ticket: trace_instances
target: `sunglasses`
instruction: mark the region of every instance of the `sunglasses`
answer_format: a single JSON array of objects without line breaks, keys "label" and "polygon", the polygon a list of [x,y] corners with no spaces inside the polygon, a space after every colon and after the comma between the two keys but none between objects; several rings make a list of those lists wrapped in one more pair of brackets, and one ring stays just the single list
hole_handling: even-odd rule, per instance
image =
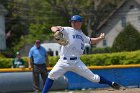
[{"label": "sunglasses", "polygon": [[36,42],[36,44],[40,44],[40,42]]}]

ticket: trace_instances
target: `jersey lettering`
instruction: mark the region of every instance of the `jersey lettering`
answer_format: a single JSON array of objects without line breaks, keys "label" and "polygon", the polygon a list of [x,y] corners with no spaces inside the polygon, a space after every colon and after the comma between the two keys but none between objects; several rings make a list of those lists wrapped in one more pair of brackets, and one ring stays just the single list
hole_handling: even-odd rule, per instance
[{"label": "jersey lettering", "polygon": [[76,39],[74,38],[79,39],[83,41],[84,41],[83,37],[82,36],[77,34],[78,35],[73,35],[73,39]]}]

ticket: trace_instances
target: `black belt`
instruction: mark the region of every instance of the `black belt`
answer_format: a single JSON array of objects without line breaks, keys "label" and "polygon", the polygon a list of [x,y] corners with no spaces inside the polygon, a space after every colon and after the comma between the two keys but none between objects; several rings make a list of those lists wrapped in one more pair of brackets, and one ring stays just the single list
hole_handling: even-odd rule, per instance
[{"label": "black belt", "polygon": [[67,60],[68,59],[73,60],[77,60],[79,58],[75,57],[71,57],[69,58],[65,57],[62,59]]},{"label": "black belt", "polygon": [[45,63],[41,64],[37,64],[33,63],[35,64],[33,65],[40,66],[47,65]]}]

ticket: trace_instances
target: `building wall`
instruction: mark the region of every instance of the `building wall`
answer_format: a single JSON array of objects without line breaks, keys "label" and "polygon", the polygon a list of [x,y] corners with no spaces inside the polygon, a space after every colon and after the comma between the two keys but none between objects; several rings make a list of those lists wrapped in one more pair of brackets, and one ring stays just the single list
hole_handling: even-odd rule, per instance
[{"label": "building wall", "polygon": [[47,51],[51,50],[53,52],[53,56],[58,56],[60,53],[61,45],[60,45],[57,43],[44,43],[40,45],[43,46],[46,50]]},{"label": "building wall", "polygon": [[0,6],[0,50],[4,50],[6,48],[6,44],[5,33],[5,15],[7,14],[7,10],[5,10],[5,9],[1,4]]},{"label": "building wall", "polygon": [[6,44],[5,35],[5,20],[4,15],[0,15],[0,43],[1,41],[0,46],[0,50],[2,50],[6,48]]},{"label": "building wall", "polygon": [[[122,21],[125,25],[125,21],[127,23],[131,23],[140,33],[140,5],[136,2],[134,1],[136,0],[128,0],[116,13],[112,16],[104,26],[100,29],[99,33],[103,32],[107,35],[106,36],[105,40],[103,40],[97,44],[97,47],[110,47],[112,46],[115,39],[122,30],[123,30],[124,26],[122,26]],[[102,44],[105,43],[105,45]]]}]

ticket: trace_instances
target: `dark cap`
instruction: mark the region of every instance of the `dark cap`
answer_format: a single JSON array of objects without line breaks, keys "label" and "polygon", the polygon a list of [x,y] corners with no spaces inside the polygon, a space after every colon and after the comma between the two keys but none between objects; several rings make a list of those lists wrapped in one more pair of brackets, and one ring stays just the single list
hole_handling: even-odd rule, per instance
[{"label": "dark cap", "polygon": [[36,44],[40,44],[40,40],[36,40],[35,44],[36,42]]}]

